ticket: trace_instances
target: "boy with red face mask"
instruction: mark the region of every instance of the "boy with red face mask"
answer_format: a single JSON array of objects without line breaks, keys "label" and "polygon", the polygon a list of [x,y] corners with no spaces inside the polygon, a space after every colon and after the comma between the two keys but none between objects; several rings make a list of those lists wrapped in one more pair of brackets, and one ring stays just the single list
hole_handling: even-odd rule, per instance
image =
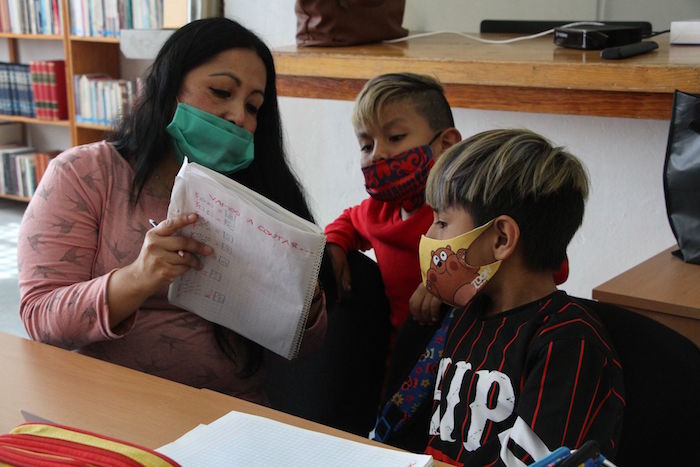
[{"label": "boy with red face mask", "polygon": [[461,135],[454,125],[453,116],[440,84],[431,77],[409,73],[392,73],[378,76],[368,81],[356,99],[352,119],[360,147],[362,168],[369,197],[359,205],[347,209],[325,229],[329,251],[338,286],[338,296],[350,292],[352,287],[346,254],[353,250],[367,250],[373,247],[390,305],[390,319],[394,335],[409,314],[409,300],[414,293],[412,313],[420,321],[430,322],[437,319],[440,301],[427,292],[422,284],[418,258],[418,246],[421,234],[427,231],[432,222],[432,209],[424,203],[425,184],[430,168],[443,151],[461,140]]}]

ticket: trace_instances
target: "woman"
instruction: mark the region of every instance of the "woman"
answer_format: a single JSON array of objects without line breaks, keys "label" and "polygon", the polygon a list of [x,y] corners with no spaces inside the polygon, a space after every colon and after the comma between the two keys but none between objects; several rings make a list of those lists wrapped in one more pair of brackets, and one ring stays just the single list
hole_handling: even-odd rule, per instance
[{"label": "woman", "polygon": [[[30,337],[193,386],[208,388],[257,402],[267,402],[262,389],[261,348],[241,336],[167,303],[167,285],[188,269],[201,267],[197,255],[212,254],[211,247],[173,234],[182,227],[197,220],[194,214],[172,218],[151,229],[149,219],[165,219],[173,182],[184,155],[226,174],[308,220],[312,219],[299,185],[285,161],[276,92],[274,63],[269,49],[251,32],[227,18],[194,21],[175,32],[164,45],[150,69],[139,101],[109,140],[69,149],[53,160],[35,197],[30,202],[21,226],[18,250],[21,298],[20,313]],[[325,301],[319,288],[311,310],[303,343],[306,351],[320,342],[326,327]],[[221,137],[192,140],[202,127],[215,127]]]}]

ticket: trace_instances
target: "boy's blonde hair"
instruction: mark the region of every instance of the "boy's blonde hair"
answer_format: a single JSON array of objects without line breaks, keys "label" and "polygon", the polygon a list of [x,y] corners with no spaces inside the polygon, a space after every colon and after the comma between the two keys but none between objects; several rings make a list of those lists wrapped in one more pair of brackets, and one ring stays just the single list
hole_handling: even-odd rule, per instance
[{"label": "boy's blonde hair", "polygon": [[352,116],[352,122],[355,129],[377,127],[380,115],[386,104],[406,99],[412,103],[417,113],[424,117],[433,131],[440,131],[454,126],[454,119],[448,102],[445,97],[443,88],[437,80],[429,76],[410,73],[391,73],[377,76],[367,82],[356,98]]},{"label": "boy's blonde hair", "polygon": [[589,184],[586,170],[580,161],[561,147],[555,147],[543,137],[528,130],[502,130],[484,131],[451,147],[438,160],[429,175],[426,188],[426,202],[437,211],[451,207],[463,207],[472,217],[476,227],[502,214],[510,215],[519,225],[526,263],[534,269],[557,269],[565,258],[567,245],[582,222]]}]

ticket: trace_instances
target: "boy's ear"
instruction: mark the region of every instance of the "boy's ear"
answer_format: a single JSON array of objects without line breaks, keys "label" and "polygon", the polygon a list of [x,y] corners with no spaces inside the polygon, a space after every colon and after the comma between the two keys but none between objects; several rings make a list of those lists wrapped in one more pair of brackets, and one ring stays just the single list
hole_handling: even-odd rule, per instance
[{"label": "boy's ear", "polygon": [[437,152],[433,156],[437,157],[450,147],[460,142],[462,138],[460,133],[455,127],[451,127],[443,131],[437,142],[439,143],[437,148]]},{"label": "boy's ear", "polygon": [[507,215],[502,215],[494,218],[493,228],[496,234],[493,246],[493,251],[495,260],[505,260],[515,253],[517,247],[519,242],[520,234],[519,226],[513,218]]}]

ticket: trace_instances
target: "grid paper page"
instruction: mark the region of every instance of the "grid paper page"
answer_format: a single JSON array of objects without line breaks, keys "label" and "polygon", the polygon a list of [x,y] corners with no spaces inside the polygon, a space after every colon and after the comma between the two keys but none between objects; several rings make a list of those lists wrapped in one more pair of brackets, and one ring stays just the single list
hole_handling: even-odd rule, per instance
[{"label": "grid paper page", "polygon": [[156,450],[178,462],[184,467],[193,466],[230,466],[234,465],[257,466],[298,466],[313,467],[340,466],[415,467],[432,465],[432,456],[393,450],[348,440],[296,427],[258,416],[233,411],[208,425],[200,425],[177,440]]}]

